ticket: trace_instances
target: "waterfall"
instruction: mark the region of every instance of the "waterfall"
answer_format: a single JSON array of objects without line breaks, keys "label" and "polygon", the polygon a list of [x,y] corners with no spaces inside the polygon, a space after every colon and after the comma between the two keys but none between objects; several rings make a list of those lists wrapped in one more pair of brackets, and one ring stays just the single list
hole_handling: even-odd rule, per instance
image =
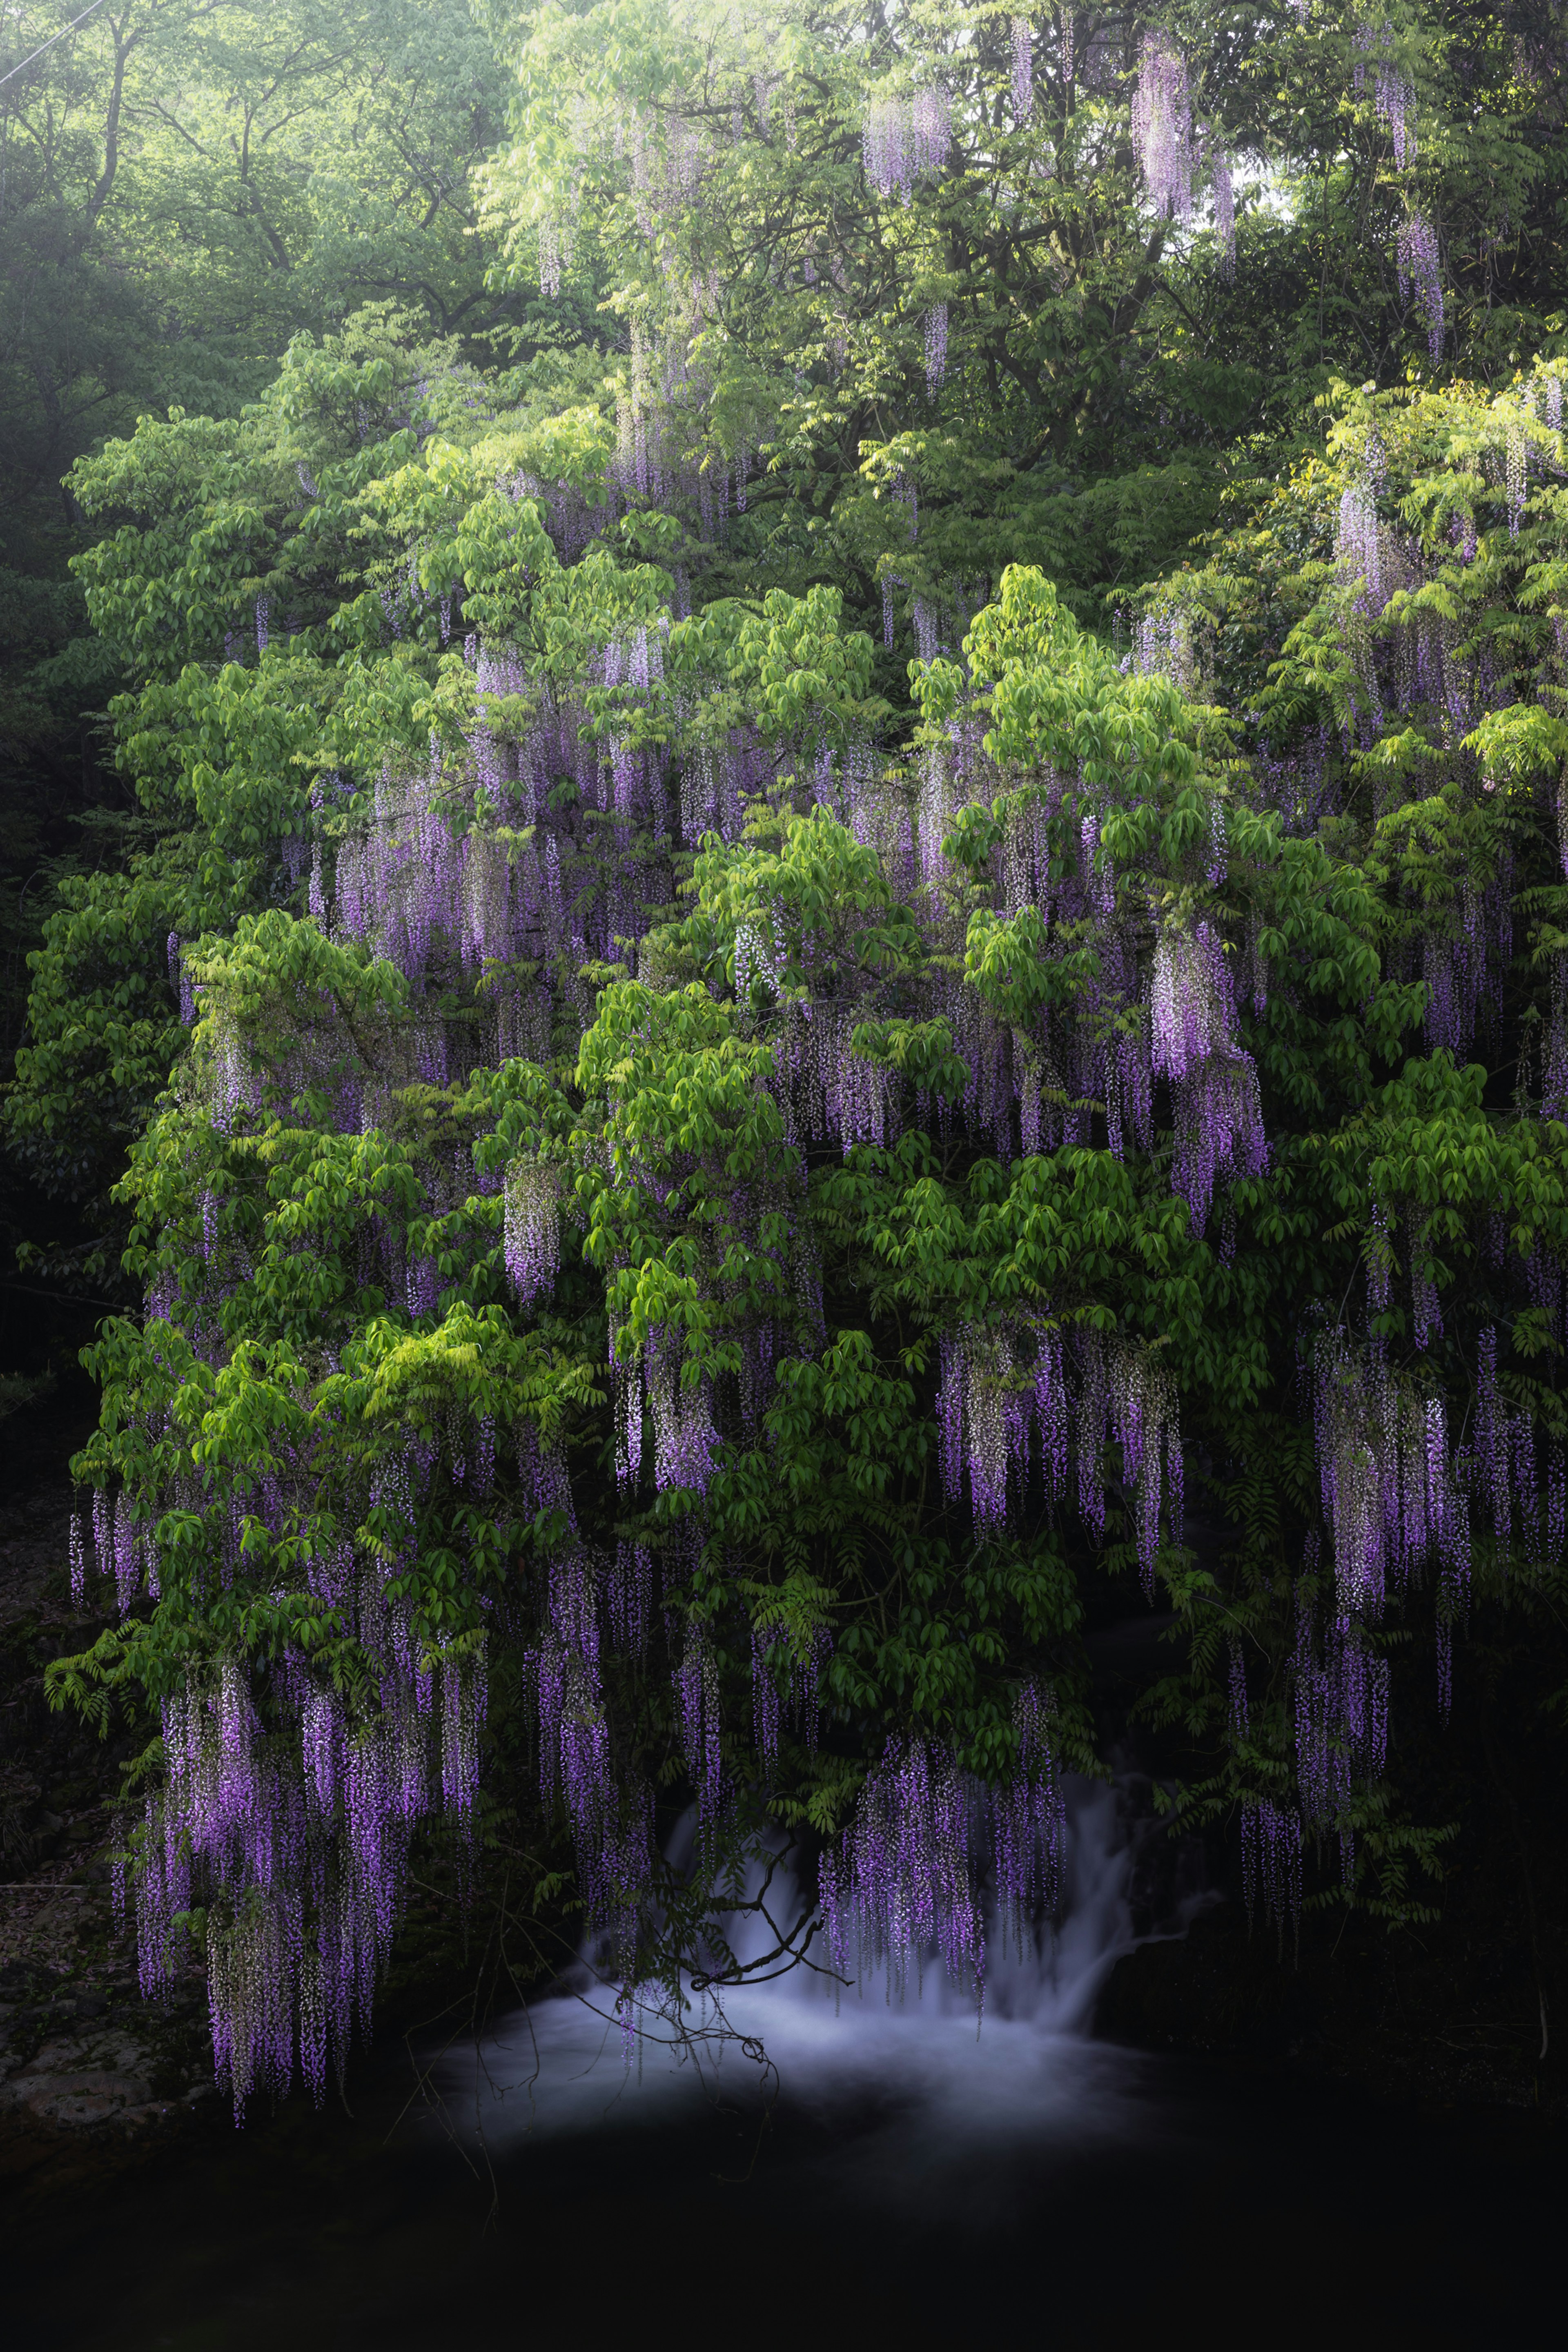
[{"label": "waterfall", "polygon": [[[1112,2131],[1130,2097],[1133,2054],[1089,2041],[1096,2000],[1116,1960],[1136,1946],[1131,1895],[1135,1843],[1112,1786],[1068,1779],[1065,1894],[1060,1917],[1016,1948],[999,1932],[993,1937],[984,2008],[948,1985],[939,1962],[909,1973],[901,1997],[880,1972],[847,1985],[803,1966],[763,1982],[688,1994],[679,2024],[655,2004],[640,2009],[629,2058],[612,1994],[583,1967],[569,1984],[505,2021],[475,2048],[449,2052],[431,2068],[455,2117],[468,2112],[492,2148],[520,2137],[673,2123],[706,2100],[779,2099],[824,2121],[896,2110],[898,2155],[931,2141],[951,2154],[968,2138]],[[736,1914],[730,1940],[738,1960],[756,1962],[778,1941],[764,1919]],[[794,1917],[793,1891],[774,1873],[768,1906],[775,1921]],[[670,1848],[678,1864],[691,1840],[684,1823]]]}]

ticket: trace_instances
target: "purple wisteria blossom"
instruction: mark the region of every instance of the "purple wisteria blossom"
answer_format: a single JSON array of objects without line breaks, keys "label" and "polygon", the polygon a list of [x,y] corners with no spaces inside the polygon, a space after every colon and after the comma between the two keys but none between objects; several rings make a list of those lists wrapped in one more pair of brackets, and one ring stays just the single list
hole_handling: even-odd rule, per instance
[{"label": "purple wisteria blossom", "polygon": [[[1012,101],[1015,129],[1021,131],[1028,125],[1033,113],[1034,100],[1032,52],[1033,48],[1032,28],[1026,16],[1014,16],[1011,25],[1012,69]],[[1070,41],[1070,29],[1066,37]]]},{"label": "purple wisteria blossom", "polygon": [[1250,1918],[1257,1908],[1276,1924],[1282,1946],[1288,1928],[1293,1942],[1299,1933],[1302,1892],[1302,1827],[1300,1816],[1270,1799],[1259,1798],[1245,1806],[1242,1816],[1242,1851],[1244,1890]]},{"label": "purple wisteria blossom", "polygon": [[1406,68],[1394,57],[1394,29],[1387,18],[1377,24],[1369,19],[1360,24],[1355,37],[1356,51],[1352,77],[1356,93],[1363,92],[1369,62],[1373,69],[1374,114],[1389,128],[1397,168],[1402,171],[1414,165],[1416,156],[1416,102],[1414,82]]},{"label": "purple wisteria blossom", "polygon": [[1402,299],[1415,306],[1426,328],[1433,362],[1441,361],[1444,341],[1445,316],[1443,285],[1436,236],[1429,220],[1416,212],[1400,228],[1397,245],[1397,269]]},{"label": "purple wisteria blossom", "polygon": [[940,90],[928,89],[918,94],[911,103],[897,99],[878,100],[868,105],[862,134],[862,159],[867,181],[884,198],[899,188],[906,204],[910,202],[919,179],[938,176],[945,166],[951,145],[951,127],[947,100]]},{"label": "purple wisteria blossom", "polygon": [[1138,87],[1132,102],[1131,123],[1148,200],[1156,212],[1184,222],[1191,216],[1194,161],[1193,126],[1185,60],[1163,32],[1150,32],[1144,35],[1140,55]]},{"label": "purple wisteria blossom", "polygon": [[506,1266],[520,1305],[526,1308],[550,1297],[560,1261],[559,1174],[550,1162],[521,1160],[509,1169],[505,1190],[504,1253]]},{"label": "purple wisteria blossom", "polygon": [[926,314],[924,335],[924,362],[928,388],[933,396],[944,380],[947,367],[948,307],[944,301],[933,306]]}]

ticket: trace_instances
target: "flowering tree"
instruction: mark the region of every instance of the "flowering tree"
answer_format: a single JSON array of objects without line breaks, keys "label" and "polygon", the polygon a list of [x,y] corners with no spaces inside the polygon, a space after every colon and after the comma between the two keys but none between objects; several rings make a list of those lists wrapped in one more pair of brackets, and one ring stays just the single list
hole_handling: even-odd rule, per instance
[{"label": "flowering tree", "polygon": [[[1417,85],[1453,56],[1282,16],[1278,79],[1223,26],[1201,52],[1177,18],[1044,21],[943,9],[918,39],[830,9],[749,32],[639,4],[525,27],[517,146],[494,163],[489,196],[548,294],[584,270],[623,328],[619,360],[571,352],[489,377],[376,320],[290,354],[271,394],[234,427],[175,416],[77,469],[82,503],[121,520],[84,567],[95,617],[142,681],[118,710],[123,760],[167,835],[134,871],[56,920],[11,1122],[42,1153],[134,1130],[120,1192],[145,1311],[105,1327],[103,1426],[82,1457],[77,1572],[111,1581],[121,1619],[54,1686],[90,1706],[139,1691],[157,1716],[128,1882],[149,1990],[202,1937],[220,2057],[237,2095],[339,2063],[396,1930],[415,1840],[445,1835],[459,1877],[483,1860],[485,1758],[525,1724],[528,1774],[630,2026],[638,1987],[689,1962],[735,1972],[658,1859],[658,1793],[696,1804],[700,1908],[747,1851],[784,1832],[819,1857],[816,1906],[783,1939],[842,1969],[931,1947],[978,1990],[995,1918],[1030,1919],[1056,1886],[1062,1764],[1091,1760],[1084,1612],[1118,1582],[1170,1611],[1182,1644],[1142,1698],[1203,1753],[1179,1807],[1233,1823],[1253,1895],[1289,1927],[1309,1874],[1405,1918],[1441,1841],[1398,1790],[1394,1651],[1419,1624],[1432,1672],[1397,1707],[1452,1703],[1455,1630],[1502,1590],[1549,1603],[1562,1578],[1568,966],[1561,821],[1562,361],[1547,357],[1490,394],[1461,382],[1325,394],[1329,432],[1264,481],[1240,468],[1205,545],[1141,589],[1039,562],[1054,499],[1021,490],[1016,449],[1138,440],[1094,389],[1190,291],[1246,282],[1234,157],[1282,116],[1298,40],[1344,66],[1343,105],[1413,173]],[[1427,354],[1437,263],[1412,230],[1396,264],[1419,280],[1408,347]],[[1062,304],[1092,322],[1053,359]]]}]

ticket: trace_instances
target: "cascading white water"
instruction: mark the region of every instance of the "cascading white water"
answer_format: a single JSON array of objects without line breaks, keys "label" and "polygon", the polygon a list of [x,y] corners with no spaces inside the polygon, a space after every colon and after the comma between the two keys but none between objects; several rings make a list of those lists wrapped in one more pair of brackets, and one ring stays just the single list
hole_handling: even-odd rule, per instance
[{"label": "cascading white water", "polygon": [[[845,1988],[806,1967],[715,1995],[692,1992],[679,2033],[654,2009],[641,2012],[636,2053],[628,2068],[611,1995],[589,1980],[520,2012],[473,2052],[448,2053],[436,2071],[454,2114],[470,2113],[492,2147],[519,2137],[670,2122],[721,2090],[728,2104],[776,2088],[789,2108],[831,2121],[860,2111],[855,2141],[885,2190],[907,2189],[911,2164],[924,2176],[940,2148],[943,2169],[976,2141],[1116,2136],[1131,2119],[1137,2062],[1131,2054],[1089,2040],[1096,2000],[1116,1959],[1135,1946],[1129,1891],[1134,1849],[1112,1788],[1070,1780],[1062,1918],[1022,1954],[992,1938],[983,2016],[970,1993],[953,1990],[935,1960],[899,1995],[880,1972]],[[763,1919],[738,1919],[731,1945],[742,1961],[756,1961],[778,1940]],[[791,1894],[774,1876],[768,1906],[775,1921],[793,1918]],[[868,2111],[877,2118],[869,2141],[863,2122]]]}]

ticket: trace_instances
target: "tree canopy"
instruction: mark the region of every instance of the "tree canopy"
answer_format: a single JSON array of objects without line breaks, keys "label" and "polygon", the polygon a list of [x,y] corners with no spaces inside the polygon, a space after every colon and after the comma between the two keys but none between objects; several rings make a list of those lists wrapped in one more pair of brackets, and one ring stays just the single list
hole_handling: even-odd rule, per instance
[{"label": "tree canopy", "polygon": [[[786,1944],[839,1969],[925,1945],[978,1988],[989,1938],[1052,1900],[1065,1771],[1101,1755],[1086,1644],[1097,1625],[1152,1606],[1166,1631],[1136,1706],[1187,1759],[1165,1806],[1236,1841],[1250,1900],[1289,1938],[1306,1902],[1426,1917],[1452,1830],[1401,1777],[1400,1725],[1464,1706],[1466,1645],[1520,1618],[1556,1680],[1568,1501],[1561,1361],[1568,1244],[1568,915],[1564,683],[1560,24],[1552,9],[1304,5],[1021,15],[957,1],[727,10],[655,0],[402,15],[146,9],[137,168],[114,195],[144,284],[201,285],[192,372],[233,366],[221,398],[177,394],[70,467],[76,580],[116,694],[113,759],[137,805],[120,856],[59,885],[5,1118],[37,1181],[102,1204],[142,1305],[102,1327],[76,1561],[120,1612],[56,1695],[148,1717],[131,1878],[149,1990],[200,1940],[234,2095],[339,2063],[396,1930],[414,1840],[435,1839],[458,1885],[508,1843],[593,1940],[627,2021],[687,1964],[734,1973],[714,1923],[745,1857],[791,1841],[816,1891]],[[94,154],[62,130],[33,209],[96,253]],[[660,1806],[696,1806],[696,1881],[660,1860]],[[78,414],[120,395],[73,345]],[[283,344],[262,384],[226,354]],[[203,188],[201,236],[163,204]]]}]

